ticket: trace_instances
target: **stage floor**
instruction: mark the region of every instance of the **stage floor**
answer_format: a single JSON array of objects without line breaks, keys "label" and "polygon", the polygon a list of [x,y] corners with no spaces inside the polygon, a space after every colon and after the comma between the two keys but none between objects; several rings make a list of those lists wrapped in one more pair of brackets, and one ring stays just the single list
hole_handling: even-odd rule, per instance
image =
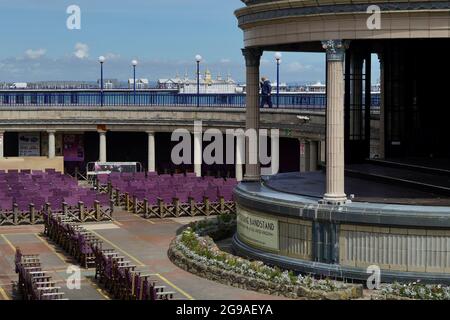
[{"label": "stage floor", "polygon": [[[410,205],[445,206],[450,206],[450,197],[440,194],[415,189],[411,187],[396,185],[392,183],[384,183],[367,179],[346,176],[345,183],[345,191],[348,196],[354,194],[353,202],[363,202]],[[300,173],[299,172],[289,173],[283,173],[265,179],[265,185],[268,187],[278,191],[310,197],[319,199],[322,198],[325,191],[325,173],[321,171],[316,172]]]},{"label": "stage floor", "polygon": [[371,159],[371,160],[388,163],[392,163],[402,165],[406,165],[415,166],[419,168],[425,168],[435,170],[439,170],[450,173],[450,160],[447,158],[440,158],[418,157],[404,157],[400,158],[388,158],[384,160],[380,159]]}]

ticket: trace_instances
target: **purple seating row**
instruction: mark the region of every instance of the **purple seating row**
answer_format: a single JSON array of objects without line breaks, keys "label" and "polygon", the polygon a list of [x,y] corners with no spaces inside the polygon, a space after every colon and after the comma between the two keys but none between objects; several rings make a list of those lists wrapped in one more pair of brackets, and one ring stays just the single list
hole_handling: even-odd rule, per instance
[{"label": "purple seating row", "polygon": [[202,202],[205,196],[212,202],[216,202],[222,197],[227,201],[233,201],[233,190],[237,184],[236,179],[228,179],[209,177],[196,177],[195,174],[176,174],[172,175],[166,174],[159,175],[155,173],[112,173],[109,175],[98,175],[98,181],[99,185],[106,185],[111,184],[112,188],[118,190],[122,193],[128,193],[130,197],[135,197],[141,201],[145,198],[152,204],[156,204],[158,198],[162,199],[166,203],[172,203],[173,199],[177,198],[180,202],[184,203],[188,202],[189,198],[193,198],[197,202]]},{"label": "purple seating row", "polygon": [[0,211],[11,211],[16,204],[19,211],[28,211],[30,204],[33,204],[35,209],[40,211],[46,203],[50,203],[52,208],[61,208],[62,203],[65,202],[71,207],[76,207],[81,200],[88,207],[93,207],[95,200],[99,201],[102,206],[109,206],[109,199],[108,195],[101,195],[90,189],[79,187],[77,181],[73,178],[54,171],[47,171],[29,172],[25,170],[21,172],[11,171],[7,173],[0,171]]}]

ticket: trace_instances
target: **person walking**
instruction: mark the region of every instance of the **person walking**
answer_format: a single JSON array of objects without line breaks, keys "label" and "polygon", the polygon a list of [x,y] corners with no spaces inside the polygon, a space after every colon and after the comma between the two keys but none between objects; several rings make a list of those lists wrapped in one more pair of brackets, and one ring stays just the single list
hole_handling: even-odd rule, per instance
[{"label": "person walking", "polygon": [[273,106],[271,95],[272,91],[272,87],[270,82],[266,77],[262,77],[261,82],[261,103],[260,108],[265,108],[263,107],[267,104],[269,108],[272,108]]}]

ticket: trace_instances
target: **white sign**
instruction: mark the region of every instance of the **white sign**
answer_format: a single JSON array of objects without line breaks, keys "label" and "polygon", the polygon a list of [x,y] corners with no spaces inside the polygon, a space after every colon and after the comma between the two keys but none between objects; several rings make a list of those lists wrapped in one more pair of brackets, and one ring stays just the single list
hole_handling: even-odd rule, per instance
[{"label": "white sign", "polygon": [[40,134],[38,133],[20,133],[19,136],[19,156],[21,157],[36,156],[40,156]]},{"label": "white sign", "polygon": [[262,248],[279,251],[279,229],[278,220],[255,215],[239,208],[237,216],[237,229],[239,237],[245,242],[252,245]]}]

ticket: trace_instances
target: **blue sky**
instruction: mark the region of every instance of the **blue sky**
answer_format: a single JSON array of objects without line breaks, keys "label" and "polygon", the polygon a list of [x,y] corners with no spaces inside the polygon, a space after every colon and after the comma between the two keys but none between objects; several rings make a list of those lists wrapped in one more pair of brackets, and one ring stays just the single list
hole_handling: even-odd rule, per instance
[{"label": "blue sky", "polygon": [[[215,75],[230,72],[237,81],[244,81],[244,62],[240,50],[242,46],[242,33],[233,14],[234,10],[242,6],[241,0],[70,0],[16,0],[12,1],[0,0],[0,81],[79,80],[96,80],[98,76],[98,56],[103,55],[107,57],[105,68],[105,77],[124,80],[131,76],[130,60],[139,59],[138,76],[155,80],[159,78],[170,77],[187,72],[193,78],[195,67],[194,56],[199,52],[204,58],[203,69],[207,67]],[[283,57],[282,72],[282,80],[290,82],[319,81],[324,79],[324,54],[285,53]],[[68,30],[65,22],[69,16],[66,12],[68,5],[78,5],[81,10],[81,30]],[[275,64],[272,52],[264,55],[262,60],[261,73],[273,79],[275,74]]]}]

